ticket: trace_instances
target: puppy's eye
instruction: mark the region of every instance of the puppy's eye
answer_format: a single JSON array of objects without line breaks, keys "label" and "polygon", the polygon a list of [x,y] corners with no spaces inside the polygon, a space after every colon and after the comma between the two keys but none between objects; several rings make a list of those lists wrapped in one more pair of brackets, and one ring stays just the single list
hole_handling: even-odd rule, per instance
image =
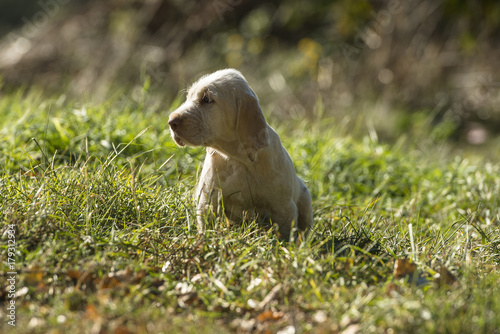
[{"label": "puppy's eye", "polygon": [[204,95],[201,101],[203,103],[211,103],[212,101],[209,96],[205,95]]}]

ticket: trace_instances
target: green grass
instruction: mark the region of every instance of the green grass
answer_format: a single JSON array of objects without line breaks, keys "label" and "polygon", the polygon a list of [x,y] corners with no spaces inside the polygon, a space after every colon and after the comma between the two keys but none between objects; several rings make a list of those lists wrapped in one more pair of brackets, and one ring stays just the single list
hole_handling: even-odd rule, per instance
[{"label": "green grass", "polygon": [[[143,101],[113,99],[98,105],[71,102],[64,97],[49,100],[33,92],[17,91],[0,97],[0,216],[2,235],[0,256],[4,267],[0,279],[1,333],[68,333],[72,332],[147,333],[276,332],[294,327],[296,333],[335,333],[358,328],[361,333],[500,333],[500,165],[442,153],[435,145],[414,145],[404,138],[391,146],[366,137],[350,136],[337,119],[276,127],[294,161],[298,172],[306,181],[313,197],[315,231],[300,245],[279,240],[270,232],[251,224],[229,227],[221,220],[199,240],[194,222],[194,207],[191,196],[205,151],[200,148],[178,149],[169,137],[166,112]],[[7,295],[8,226],[15,224],[16,327],[9,327],[6,308],[11,299]],[[416,262],[418,278],[394,278],[394,261],[407,258]],[[444,284],[437,276],[444,267],[455,277]]]}]

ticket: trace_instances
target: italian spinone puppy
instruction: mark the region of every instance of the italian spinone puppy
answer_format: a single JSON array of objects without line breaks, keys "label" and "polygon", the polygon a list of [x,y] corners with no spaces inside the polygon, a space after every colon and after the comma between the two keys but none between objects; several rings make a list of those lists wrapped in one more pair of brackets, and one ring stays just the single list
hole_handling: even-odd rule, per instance
[{"label": "italian spinone puppy", "polygon": [[206,146],[206,156],[201,174],[195,193],[195,200],[197,204],[197,223],[199,231],[203,231],[204,223],[208,213],[218,213],[223,208],[226,217],[232,222],[240,222],[246,218],[258,218],[277,226],[279,237],[289,239],[294,226],[307,234],[313,225],[312,207],[310,194],[304,183],[296,174],[292,160],[282,145],[279,136],[266,122],[256,95],[240,72],[233,69],[224,69],[202,77],[189,88],[186,101],[169,116],[169,124],[172,137],[179,146]]}]

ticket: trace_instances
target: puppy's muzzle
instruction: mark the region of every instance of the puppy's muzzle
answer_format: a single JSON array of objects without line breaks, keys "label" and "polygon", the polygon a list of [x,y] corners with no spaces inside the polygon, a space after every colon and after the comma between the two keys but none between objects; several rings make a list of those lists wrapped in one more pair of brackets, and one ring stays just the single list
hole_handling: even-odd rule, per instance
[{"label": "puppy's muzzle", "polygon": [[182,122],[182,118],[178,116],[177,116],[170,118],[168,122],[169,125],[172,130],[175,131],[178,129]]}]

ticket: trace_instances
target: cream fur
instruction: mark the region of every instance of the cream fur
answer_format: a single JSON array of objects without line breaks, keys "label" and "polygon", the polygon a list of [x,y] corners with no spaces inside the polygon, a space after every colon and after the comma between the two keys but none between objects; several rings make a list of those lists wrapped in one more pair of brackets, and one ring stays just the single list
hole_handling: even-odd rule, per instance
[{"label": "cream fur", "polygon": [[291,158],[283,147],[277,134],[265,121],[257,97],[241,73],[233,69],[224,69],[203,77],[193,84],[189,90],[186,101],[170,115],[169,121],[172,137],[178,145],[203,146],[208,148],[202,171],[195,193],[195,199],[197,203],[197,225],[202,232],[207,211],[218,212],[223,205],[225,215],[234,222],[239,222],[247,216],[265,218],[278,225],[280,237],[289,238],[293,224],[306,233],[312,228],[313,222],[310,193],[304,183],[296,174]]}]

